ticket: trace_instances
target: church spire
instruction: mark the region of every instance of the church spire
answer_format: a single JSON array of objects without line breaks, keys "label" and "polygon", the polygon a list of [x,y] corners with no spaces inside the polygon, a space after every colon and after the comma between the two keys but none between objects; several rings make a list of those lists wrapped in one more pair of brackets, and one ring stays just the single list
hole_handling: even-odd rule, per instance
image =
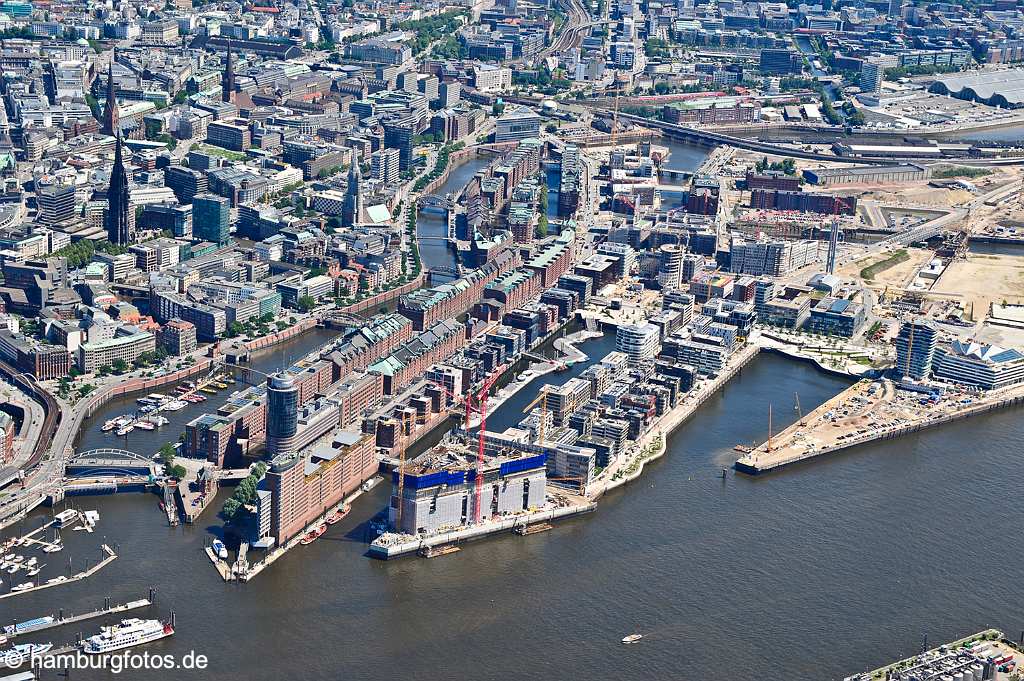
[{"label": "church spire", "polygon": [[116,60],[116,48],[108,66],[106,98],[104,116],[104,132],[112,136],[117,136],[119,128],[119,114],[115,91],[113,72],[114,61]]},{"label": "church spire", "polygon": [[130,194],[127,173],[124,166],[122,155],[122,141],[119,131],[116,135],[114,164],[111,173],[107,196],[108,204],[106,223],[107,238],[111,243],[121,245],[130,244],[133,240],[131,218]]},{"label": "church spire", "polygon": [[222,80],[222,102],[231,102],[233,98],[234,84],[234,79],[233,56],[230,38],[227,43],[227,47],[226,64]]},{"label": "church spire", "polygon": [[352,149],[346,191],[342,208],[342,224],[346,226],[356,225],[363,221],[363,201],[361,183],[360,157],[356,149]]}]

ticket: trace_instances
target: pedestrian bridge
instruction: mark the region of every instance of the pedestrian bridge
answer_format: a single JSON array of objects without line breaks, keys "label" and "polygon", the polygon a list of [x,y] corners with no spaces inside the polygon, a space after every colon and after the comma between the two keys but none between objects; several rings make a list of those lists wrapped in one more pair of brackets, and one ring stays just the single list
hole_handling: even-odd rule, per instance
[{"label": "pedestrian bridge", "polygon": [[157,472],[155,463],[150,459],[129,451],[115,448],[99,448],[77,453],[69,458],[65,465],[65,473],[67,477],[84,478],[109,477],[122,478],[140,476],[155,476]]},{"label": "pedestrian bridge", "polygon": [[421,210],[429,210],[439,212],[447,212],[453,208],[453,202],[450,198],[433,195],[427,195],[419,198],[419,206]]}]

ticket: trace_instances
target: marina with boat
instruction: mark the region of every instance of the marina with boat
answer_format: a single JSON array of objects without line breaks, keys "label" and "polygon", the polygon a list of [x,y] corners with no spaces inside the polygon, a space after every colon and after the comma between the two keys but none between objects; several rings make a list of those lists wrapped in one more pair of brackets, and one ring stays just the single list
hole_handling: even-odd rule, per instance
[{"label": "marina with boat", "polygon": [[[0,593],[0,599],[53,587],[87,578],[117,558],[117,554],[106,544],[101,544],[101,559],[90,567],[70,575],[61,574],[46,578],[39,576],[47,566],[39,556],[26,556],[29,551],[38,549],[45,554],[59,553],[65,549],[60,531],[68,529],[93,533],[100,514],[93,510],[80,511],[76,509],[66,509],[38,528],[20,536],[12,537],[0,545],[0,590],[6,577],[9,588],[6,593]],[[52,541],[45,538],[49,529],[53,530]]]},{"label": "marina with boat", "polygon": [[164,412],[177,412],[193,404],[205,402],[209,395],[214,395],[236,383],[236,379],[228,373],[214,373],[204,381],[197,382],[188,381],[177,386],[172,394],[153,393],[137,398],[136,402],[138,406],[135,412],[116,417],[105,421],[99,430],[105,433],[113,433],[117,436],[124,437],[136,429],[152,431],[168,424],[169,420],[160,414]]}]

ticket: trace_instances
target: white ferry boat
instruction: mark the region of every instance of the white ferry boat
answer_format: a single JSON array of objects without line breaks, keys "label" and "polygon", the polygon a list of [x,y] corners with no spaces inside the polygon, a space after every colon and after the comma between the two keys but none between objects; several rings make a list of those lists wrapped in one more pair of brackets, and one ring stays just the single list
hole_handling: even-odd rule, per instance
[{"label": "white ferry boat", "polygon": [[94,654],[102,654],[151,642],[172,635],[175,631],[170,623],[164,623],[157,620],[144,620],[133,618],[121,621],[117,626],[101,627],[101,633],[90,637],[83,642],[82,648],[85,653]]}]

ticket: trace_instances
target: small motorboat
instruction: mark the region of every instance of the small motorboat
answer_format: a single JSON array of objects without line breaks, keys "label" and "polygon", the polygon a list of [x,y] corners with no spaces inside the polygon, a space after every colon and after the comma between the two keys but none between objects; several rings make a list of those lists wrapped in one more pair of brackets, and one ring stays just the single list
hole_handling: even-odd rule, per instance
[{"label": "small motorboat", "polygon": [[344,507],[336,509],[335,513],[328,517],[326,521],[328,524],[332,525],[338,522],[348,515],[351,507]]},{"label": "small motorboat", "polygon": [[633,633],[625,637],[620,641],[624,644],[632,644],[637,642],[643,638],[642,634]]}]

